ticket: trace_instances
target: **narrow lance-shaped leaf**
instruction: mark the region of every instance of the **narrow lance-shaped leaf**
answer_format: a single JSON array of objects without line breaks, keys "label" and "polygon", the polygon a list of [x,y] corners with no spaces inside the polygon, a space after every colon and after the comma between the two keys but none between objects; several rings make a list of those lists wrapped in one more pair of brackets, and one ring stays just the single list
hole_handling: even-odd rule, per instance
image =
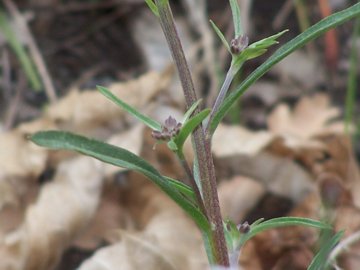
[{"label": "narrow lance-shaped leaf", "polygon": [[167,5],[169,1],[170,0],[154,0],[155,3],[158,8],[158,9]]},{"label": "narrow lance-shaped leaf", "polygon": [[106,88],[101,86],[96,86],[100,93],[101,93],[106,97],[112,101],[126,111],[139,120],[152,129],[155,130],[161,131],[162,127],[160,123],[144,115],[128,104],[121,100],[113,94]]},{"label": "narrow lance-shaped leaf", "polygon": [[238,37],[243,34],[241,23],[241,16],[239,4],[238,4],[237,0],[230,0],[230,4],[232,13],[234,26],[235,32],[235,37]]},{"label": "narrow lance-shaped leaf", "polygon": [[229,251],[230,252],[234,251],[237,247],[241,234],[239,231],[239,230],[234,222],[230,220],[228,220],[224,222],[224,231],[225,237]]},{"label": "narrow lance-shaped leaf", "polygon": [[184,124],[181,128],[180,132],[179,133],[173,140],[180,151],[182,151],[183,144],[184,144],[189,135],[194,131],[196,127],[200,125],[205,118],[209,115],[210,111],[210,109],[205,109],[199,113],[191,118],[186,122]]},{"label": "narrow lance-shaped leaf", "polygon": [[331,226],[327,224],[314,220],[306,218],[294,217],[279,217],[281,218],[276,218],[261,222],[255,225],[251,225],[251,230],[247,233],[242,235],[239,245],[242,245],[248,240],[257,234],[261,232],[269,229],[287,226],[304,226],[316,228],[321,229],[331,229]]},{"label": "narrow lance-shaped leaf", "polygon": [[234,55],[232,62],[232,65],[236,67],[241,67],[245,61],[255,58],[265,53],[269,47],[273,45],[278,43],[277,38],[278,38],[282,35],[288,31],[289,30],[285,30],[269,37],[263,39],[251,44],[238,55]]},{"label": "narrow lance-shaped leaf", "polygon": [[196,199],[195,194],[192,188],[186,184],[184,183],[169,177],[164,176],[169,182],[169,184],[175,188],[181,193],[189,198],[194,203],[196,203]]},{"label": "narrow lance-shaped leaf", "polygon": [[194,103],[186,112],[184,115],[182,122],[183,123],[185,123],[190,117],[202,101],[202,99],[200,99]]},{"label": "narrow lance-shaped leaf", "polygon": [[210,124],[210,132],[213,133],[222,119],[245,91],[256,81],[260,78],[277,63],[279,62],[287,56],[310,41],[316,38],[325,32],[349,20],[360,16],[360,3],[357,3],[349,8],[334,14],[322,20],[305,31],[281,47],[266,61],[246,78],[223,102],[215,114]]},{"label": "narrow lance-shaped leaf", "polygon": [[255,227],[257,225],[263,222],[264,222],[265,218],[260,218],[258,219],[251,224],[251,226]]},{"label": "narrow lance-shaped leaf", "polygon": [[145,0],[146,3],[150,9],[156,17],[159,17],[159,14],[158,9],[156,5],[153,1],[154,0]]},{"label": "narrow lance-shaped leaf", "polygon": [[360,33],[360,18],[356,18],[352,36],[350,53],[349,57],[350,59],[346,91],[345,108],[345,114],[344,112],[345,120],[345,130],[346,134],[351,134],[351,127],[353,123],[353,117],[355,116],[354,112],[354,108],[356,103],[357,97],[358,81],[357,83],[358,78],[357,78],[359,62],[360,58],[360,53],[357,46]]},{"label": "narrow lance-shaped leaf", "polygon": [[226,224],[227,225],[224,229],[226,237],[227,244],[229,249],[229,255],[231,261],[236,263],[241,249],[244,244],[250,239],[254,236],[261,232],[269,229],[287,226],[305,226],[328,230],[332,228],[329,225],[313,220],[305,218],[291,217],[284,217],[280,218],[276,218],[263,222],[263,219],[259,219],[250,226],[246,223],[236,226],[231,221]]},{"label": "narrow lance-shaped leaf", "polygon": [[267,49],[252,48],[248,48],[236,59],[235,60],[235,65],[243,64],[244,62],[260,56],[267,52]]},{"label": "narrow lance-shaped leaf", "polygon": [[222,42],[223,44],[230,54],[231,54],[230,46],[229,45],[225,37],[221,31],[211,19],[210,22],[214,30]]},{"label": "narrow lance-shaped leaf", "polygon": [[286,29],[278,33],[263,39],[253,43],[251,45],[250,44],[248,48],[255,48],[262,49],[266,49],[271,46],[278,43],[277,39],[285,33],[289,31],[290,30]]},{"label": "narrow lance-shaped leaf", "polygon": [[197,158],[195,154],[193,162],[193,173],[194,179],[198,187],[201,194],[202,194],[202,189],[200,175],[198,159]]},{"label": "narrow lance-shaped leaf", "polygon": [[95,158],[107,163],[139,172],[147,177],[158,186],[193,218],[193,219],[202,231],[209,231],[209,225],[206,218],[200,210],[184,197],[159,172],[146,161],[125,149],[111,145],[106,143],[67,132],[53,131],[44,131],[33,134],[30,138],[36,144],[53,149],[63,149],[76,151]]},{"label": "narrow lance-shaped leaf", "polygon": [[307,269],[310,270],[321,270],[326,269],[330,262],[328,261],[328,257],[333,248],[338,244],[344,233],[344,231],[341,231],[337,233],[324,244],[316,255]]}]

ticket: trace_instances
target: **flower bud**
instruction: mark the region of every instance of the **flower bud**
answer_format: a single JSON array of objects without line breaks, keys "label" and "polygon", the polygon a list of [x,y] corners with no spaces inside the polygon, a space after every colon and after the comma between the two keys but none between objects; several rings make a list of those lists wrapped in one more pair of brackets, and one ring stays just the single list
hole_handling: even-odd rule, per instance
[{"label": "flower bud", "polygon": [[172,138],[179,134],[182,125],[181,123],[176,121],[177,120],[170,116],[165,120],[164,126],[163,124],[162,129],[161,131],[155,130],[152,131],[152,137],[156,139],[157,140],[164,141],[168,141]]},{"label": "flower bud", "polygon": [[250,226],[248,222],[246,220],[245,222],[239,225],[238,224],[238,228],[239,232],[245,234],[249,232],[250,230]]},{"label": "flower bud", "polygon": [[244,35],[241,35],[231,40],[230,45],[230,49],[233,54],[238,54],[242,52],[248,45],[249,44],[249,40],[248,36]]}]

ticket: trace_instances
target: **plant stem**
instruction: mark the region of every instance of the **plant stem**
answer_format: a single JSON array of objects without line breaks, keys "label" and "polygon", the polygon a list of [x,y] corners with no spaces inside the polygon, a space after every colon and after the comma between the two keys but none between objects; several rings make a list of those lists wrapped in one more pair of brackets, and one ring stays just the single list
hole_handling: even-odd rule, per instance
[{"label": "plant stem", "polygon": [[345,112],[345,130],[348,135],[350,134],[350,128],[353,123],[354,106],[356,101],[356,96],[357,80],[356,76],[357,72],[357,64],[359,56],[357,54],[356,45],[356,41],[360,32],[360,19],[356,19],[352,39],[352,46],[350,54],[350,66],[348,78],[346,95]]},{"label": "plant stem", "polygon": [[246,90],[267,72],[277,63],[293,52],[297,49],[303,46],[310,41],[316,38],[328,30],[337,26],[353,18],[359,17],[360,11],[360,2],[342,11],[336,13],[322,20],[305,31],[281,47],[260,66],[248,76],[242,82],[232,93],[228,95],[214,116],[213,120],[208,124],[211,131],[215,130],[220,121],[231,108],[232,106]]},{"label": "plant stem", "polygon": [[[222,266],[229,266],[229,262],[227,248],[225,240],[221,215],[217,191],[217,185],[214,166],[211,151],[211,143],[206,143],[205,138],[204,131],[201,125],[193,132],[193,141],[196,155],[198,160],[201,188],[205,207],[207,211],[209,221],[212,228],[211,247],[212,254],[208,256],[213,258],[209,261]],[[169,4],[167,0],[155,0],[159,13],[161,25],[170,49],[173,58],[177,68],[184,93],[187,107],[188,108],[197,101],[197,99],[193,83],[186,59],[184,53],[175,25],[172,13]],[[199,109],[195,111],[198,113]]]},{"label": "plant stem", "polygon": [[235,75],[239,69],[240,68],[234,68],[234,65],[232,64],[229,69],[226,75],[224,82],[218,95],[212,108],[209,119],[206,125],[205,129],[206,139],[209,140],[211,139],[211,135],[209,129],[209,125],[213,119],[213,118],[215,114],[218,110],[220,106],[223,102],[229,89]]}]

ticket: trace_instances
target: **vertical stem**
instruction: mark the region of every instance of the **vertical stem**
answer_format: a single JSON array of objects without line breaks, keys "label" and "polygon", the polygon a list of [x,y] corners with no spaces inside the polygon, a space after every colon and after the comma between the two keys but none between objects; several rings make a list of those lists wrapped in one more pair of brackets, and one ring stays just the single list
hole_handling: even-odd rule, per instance
[{"label": "vertical stem", "polygon": [[356,77],[358,64],[358,60],[359,56],[357,55],[356,42],[358,35],[360,35],[360,19],[356,19],[354,24],[354,28],[352,36],[352,46],[350,54],[350,66],[347,83],[346,97],[345,108],[345,130],[348,135],[350,135],[350,127],[353,123],[354,106],[356,101],[357,78]]},{"label": "vertical stem", "polygon": [[[193,140],[195,147],[195,153],[198,159],[202,194],[209,221],[212,227],[211,248],[214,263],[218,265],[229,266],[228,254],[225,240],[221,215],[217,191],[217,185],[214,166],[211,151],[211,142],[206,143],[205,138],[204,131],[201,125],[193,132]],[[173,58],[177,68],[185,97],[187,108],[189,108],[197,99],[192,79],[180,40],[175,26],[173,16],[169,5],[168,0],[155,0],[159,13],[161,25],[170,49]],[[198,114],[199,109],[195,110]]]},{"label": "vertical stem", "polygon": [[235,68],[233,64],[232,64],[229,69],[226,75],[224,82],[216,99],[211,111],[209,119],[206,125],[205,131],[206,137],[207,139],[211,137],[211,135],[209,129],[209,125],[213,119],[213,118],[215,114],[218,110],[220,106],[223,102],[229,89],[235,75],[238,72],[240,68],[241,67]]}]

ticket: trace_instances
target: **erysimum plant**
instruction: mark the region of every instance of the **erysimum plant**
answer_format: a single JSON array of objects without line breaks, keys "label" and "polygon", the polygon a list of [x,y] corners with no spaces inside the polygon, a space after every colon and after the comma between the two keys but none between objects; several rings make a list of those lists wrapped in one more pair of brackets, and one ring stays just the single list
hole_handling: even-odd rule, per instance
[{"label": "erysimum plant", "polygon": [[[191,75],[176,28],[168,0],[144,0],[159,20],[167,41],[180,78],[186,102],[187,110],[181,122],[169,117],[164,123],[160,123],[142,114],[112,94],[108,89],[99,86],[97,90],[153,130],[152,135],[156,141],[166,143],[178,158],[189,180],[190,186],[180,181],[161,174],[151,164],[127,150],[106,143],[67,132],[57,131],[44,131],[33,134],[30,139],[38,145],[54,149],[66,149],[76,151],[114,165],[136,171],[144,175],[155,184],[180,206],[194,221],[202,234],[210,266],[236,267],[241,248],[246,242],[259,232],[272,228],[295,225],[308,226],[324,230],[331,231],[331,227],[321,222],[305,218],[291,217],[276,218],[265,221],[261,219],[251,224],[235,224],[230,221],[224,221],[221,217],[216,183],[215,170],[211,149],[211,139],[218,125],[231,107],[249,87],[272,67],[291,53],[330,29],[360,15],[360,3],[356,4],[349,8],[326,18],[299,35],[281,47],[267,60],[245,79],[232,93],[228,94],[230,84],[245,62],[262,54],[271,46],[278,43],[277,38],[284,34],[286,30],[264,39],[250,44],[247,36],[242,30],[240,22],[240,11],[236,0],[230,0],[235,30],[234,37],[229,43],[220,30],[214,23],[210,22],[218,36],[231,55],[232,59],[228,72],[214,104],[211,108],[200,110],[201,101],[196,96]],[[327,256],[331,250],[341,238],[342,232],[338,232],[329,239],[315,257],[308,269],[324,269],[327,265]],[[183,152],[183,146],[185,141],[191,135],[195,156],[191,166]]]}]

